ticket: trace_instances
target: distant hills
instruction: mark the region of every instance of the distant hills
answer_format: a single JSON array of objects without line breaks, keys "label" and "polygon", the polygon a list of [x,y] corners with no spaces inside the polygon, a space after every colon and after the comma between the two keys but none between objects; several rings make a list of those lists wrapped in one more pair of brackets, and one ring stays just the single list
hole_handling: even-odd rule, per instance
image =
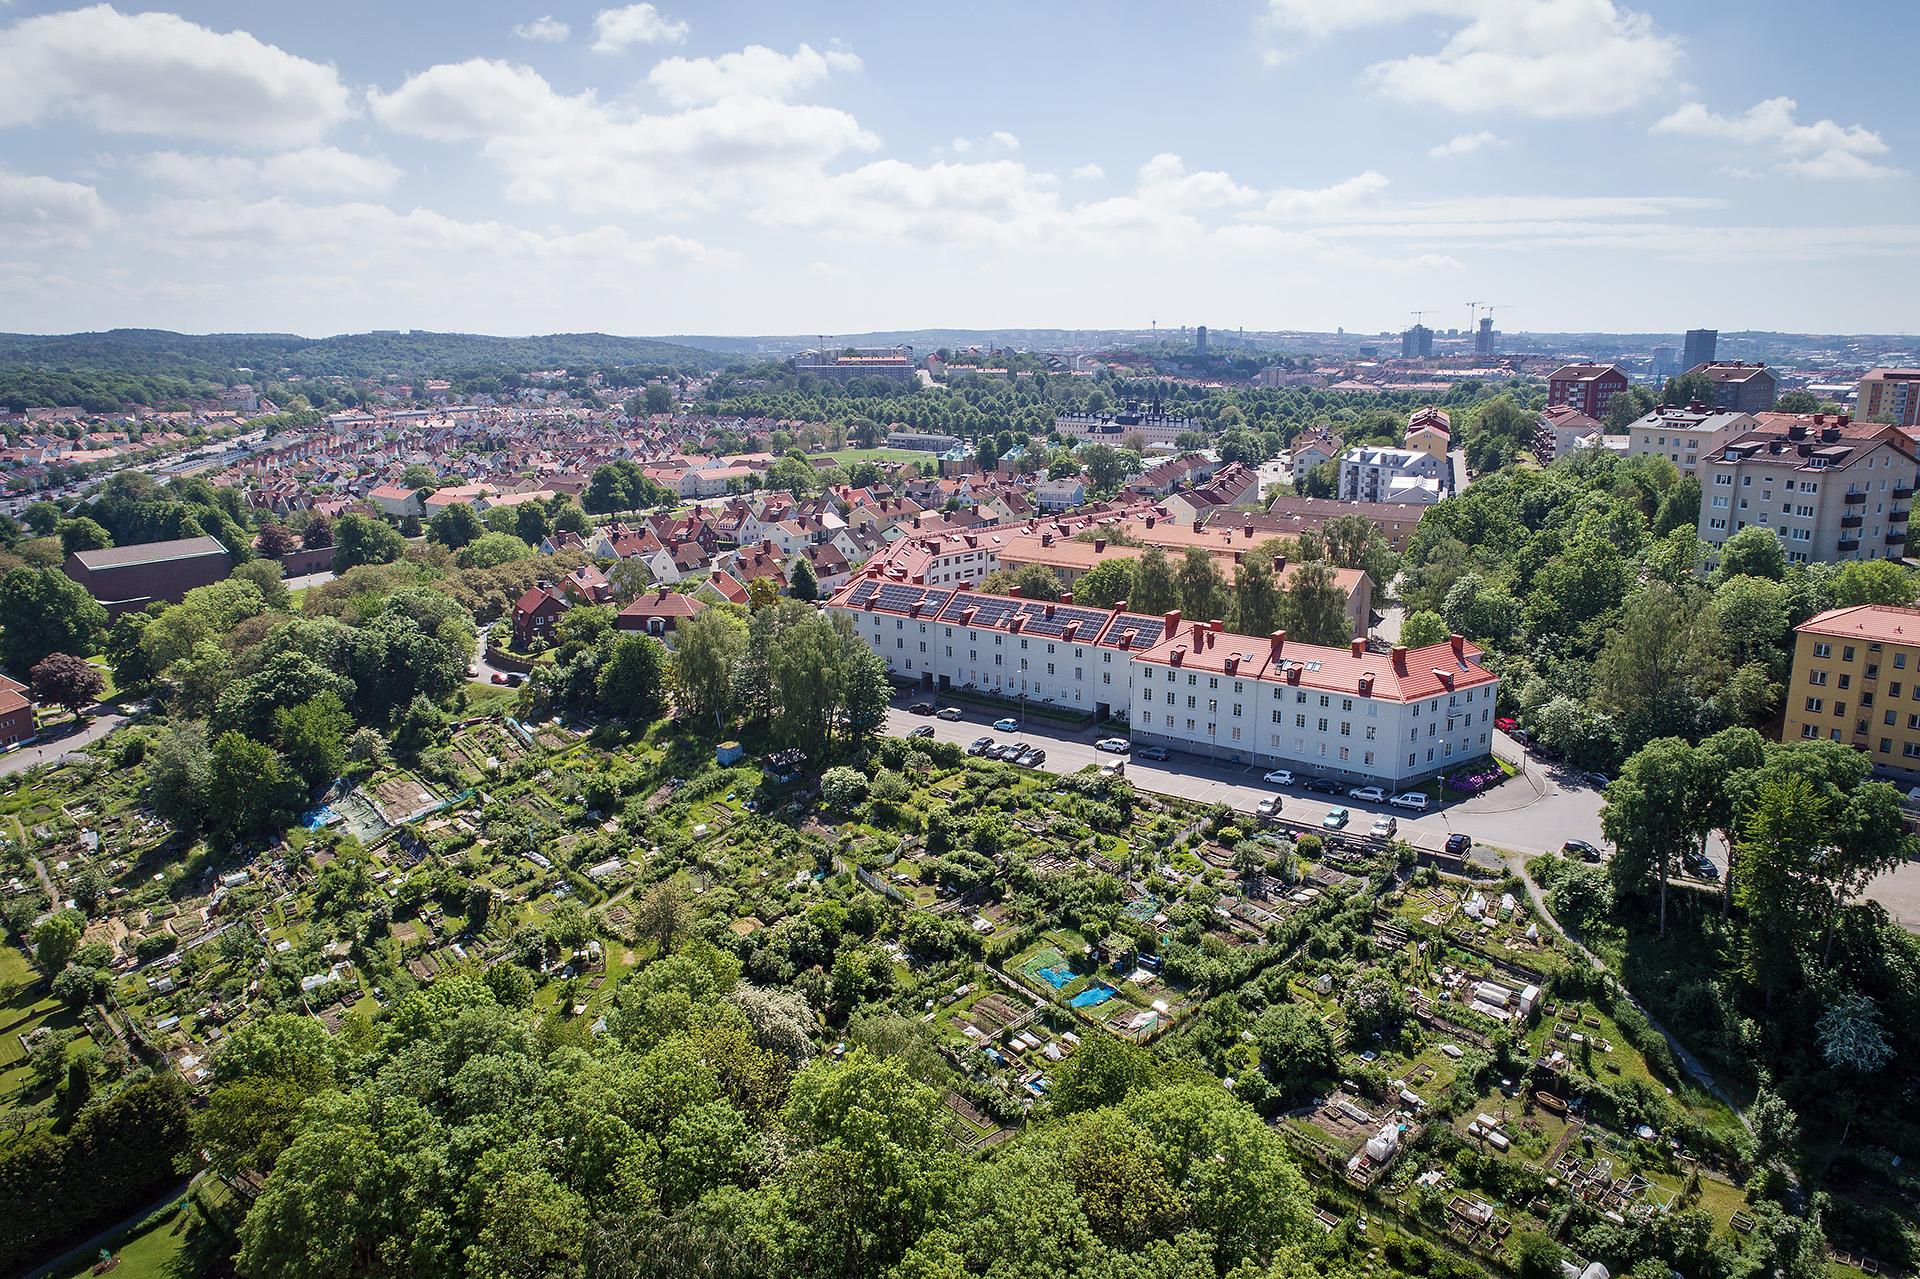
[{"label": "distant hills", "polygon": [[243,369],[260,378],[284,376],[408,377],[555,367],[661,365],[694,372],[726,363],[716,351],[649,338],[618,337],[596,333],[509,337],[446,333],[381,331],[313,339],[287,334],[184,334],[152,329],[120,329],[102,332],[59,335],[0,334],[0,369],[79,371],[146,376],[167,375],[223,382],[244,377]]}]

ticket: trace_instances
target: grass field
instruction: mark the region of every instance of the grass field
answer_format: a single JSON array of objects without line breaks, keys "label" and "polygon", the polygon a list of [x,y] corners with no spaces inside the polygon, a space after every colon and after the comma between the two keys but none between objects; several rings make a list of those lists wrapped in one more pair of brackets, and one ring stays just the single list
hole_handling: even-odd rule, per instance
[{"label": "grass field", "polygon": [[922,451],[878,447],[874,448],[859,448],[855,447],[838,450],[825,455],[842,467],[861,461],[884,462],[910,462],[934,460],[935,455]]}]

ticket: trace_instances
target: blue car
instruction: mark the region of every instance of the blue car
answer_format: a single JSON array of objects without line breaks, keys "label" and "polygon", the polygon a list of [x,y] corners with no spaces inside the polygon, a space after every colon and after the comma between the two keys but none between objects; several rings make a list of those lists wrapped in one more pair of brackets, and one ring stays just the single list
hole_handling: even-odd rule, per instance
[{"label": "blue car", "polygon": [[1344,807],[1336,807],[1329,810],[1322,820],[1321,824],[1324,828],[1332,830],[1344,828],[1350,820],[1349,810]]},{"label": "blue car", "polygon": [[1015,717],[1004,717],[994,722],[992,727],[998,731],[1007,732],[1018,731],[1019,723]]}]

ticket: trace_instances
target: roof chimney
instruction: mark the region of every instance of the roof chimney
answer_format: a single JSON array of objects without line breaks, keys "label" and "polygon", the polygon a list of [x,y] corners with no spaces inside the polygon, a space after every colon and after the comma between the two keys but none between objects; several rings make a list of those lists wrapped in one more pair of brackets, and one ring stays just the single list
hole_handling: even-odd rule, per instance
[{"label": "roof chimney", "polygon": [[1174,609],[1165,614],[1163,620],[1163,629],[1165,633],[1170,635],[1178,629],[1182,619],[1181,609]]},{"label": "roof chimney", "polygon": [[1365,636],[1356,636],[1350,642],[1351,656],[1357,658],[1364,654],[1367,642]]},{"label": "roof chimney", "polygon": [[1128,606],[1128,601],[1124,599],[1114,601],[1112,608],[1113,613],[1122,613],[1126,611]]},{"label": "roof chimney", "polygon": [[1071,605],[1073,601],[1073,597],[1070,591],[1062,594],[1058,603],[1065,605]]},{"label": "roof chimney", "polygon": [[1283,650],[1288,632],[1284,629],[1276,629],[1269,634],[1271,656],[1277,659]]},{"label": "roof chimney", "polygon": [[1392,667],[1395,673],[1403,676],[1407,674],[1407,656],[1408,650],[1405,645],[1396,645],[1391,650],[1390,659]]},{"label": "roof chimney", "polygon": [[1373,672],[1362,673],[1358,680],[1358,694],[1363,697],[1371,697],[1375,679]]},{"label": "roof chimney", "polygon": [[1285,555],[1275,556],[1274,566],[1276,575],[1284,575],[1287,569],[1288,559]]},{"label": "roof chimney", "polygon": [[1286,670],[1286,682],[1291,685],[1300,685],[1303,668],[1298,662],[1288,666]]},{"label": "roof chimney", "polygon": [[1450,635],[1449,643],[1455,657],[1459,659],[1464,659],[1465,638],[1462,634],[1455,632]]},{"label": "roof chimney", "polygon": [[1105,538],[1095,538],[1093,544],[1096,554],[1103,552],[1107,544]]},{"label": "roof chimney", "polygon": [[1216,634],[1221,633],[1224,628],[1224,623],[1222,619],[1212,619],[1208,624],[1209,630]]},{"label": "roof chimney", "polygon": [[1187,649],[1183,646],[1176,646],[1171,652],[1170,657],[1170,661],[1173,666],[1178,667],[1183,665]]}]

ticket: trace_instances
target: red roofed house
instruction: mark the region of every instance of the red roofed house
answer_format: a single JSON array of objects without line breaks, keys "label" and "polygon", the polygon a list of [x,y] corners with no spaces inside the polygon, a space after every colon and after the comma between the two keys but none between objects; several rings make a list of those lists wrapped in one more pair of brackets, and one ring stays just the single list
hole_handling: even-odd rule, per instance
[{"label": "red roofed house", "polygon": [[517,644],[524,646],[537,639],[544,640],[550,638],[555,624],[571,607],[566,594],[551,583],[543,581],[528,589],[515,604],[512,617],[513,632]]},{"label": "red roofed house", "polygon": [[0,747],[12,746],[33,736],[35,732],[34,707],[27,687],[0,674]]},{"label": "red roofed house", "polygon": [[664,585],[641,595],[620,610],[615,619],[616,630],[639,631],[666,640],[680,623],[704,611],[709,606],[690,594],[677,593]]}]

